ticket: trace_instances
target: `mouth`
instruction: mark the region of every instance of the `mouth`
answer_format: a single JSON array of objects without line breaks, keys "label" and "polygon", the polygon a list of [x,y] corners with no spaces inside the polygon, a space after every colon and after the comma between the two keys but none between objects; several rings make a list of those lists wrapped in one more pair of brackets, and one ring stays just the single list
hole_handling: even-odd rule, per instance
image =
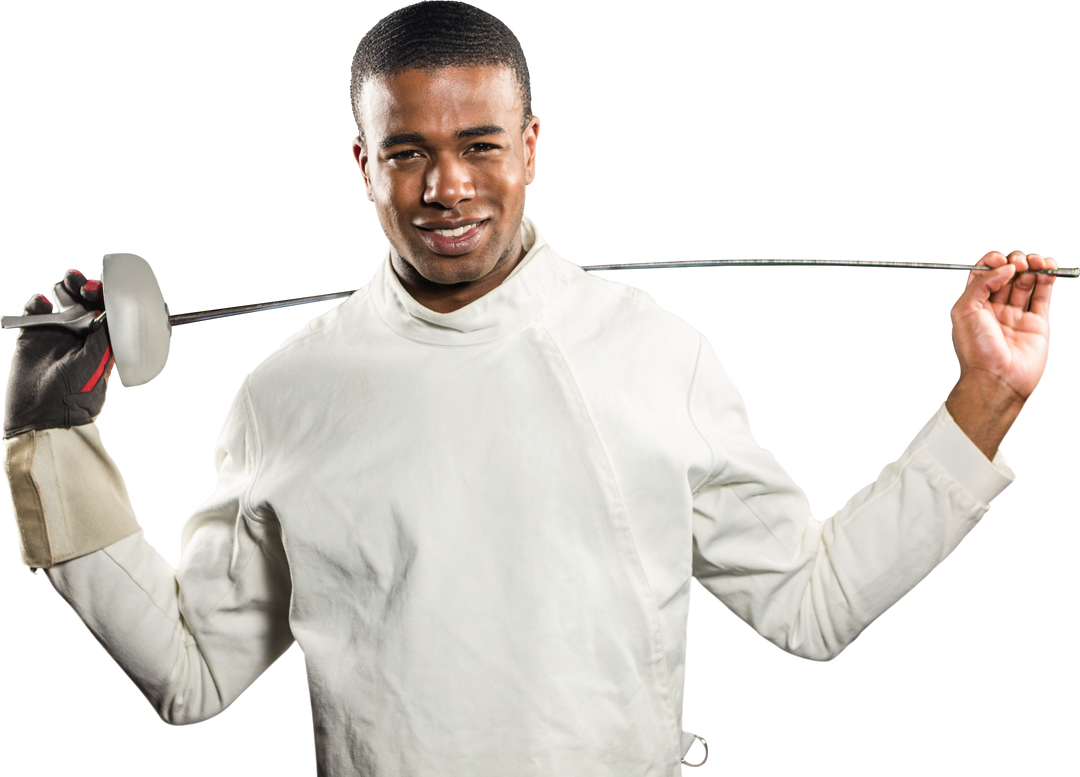
[{"label": "mouth", "polygon": [[445,223],[438,226],[417,226],[421,236],[433,251],[438,254],[450,256],[459,256],[473,250],[479,243],[486,231],[488,219],[479,221],[459,224]]}]

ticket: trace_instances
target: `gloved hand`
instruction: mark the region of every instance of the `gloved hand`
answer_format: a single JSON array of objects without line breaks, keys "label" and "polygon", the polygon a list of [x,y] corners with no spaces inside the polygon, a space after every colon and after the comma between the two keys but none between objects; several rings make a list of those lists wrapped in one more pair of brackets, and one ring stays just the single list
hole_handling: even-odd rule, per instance
[{"label": "gloved hand", "polygon": [[[77,426],[91,423],[100,412],[104,402],[108,377],[114,364],[106,325],[92,332],[74,332],[61,326],[38,326],[23,329],[17,340],[7,389],[3,436],[7,438],[27,431]],[[80,272],[68,271],[56,290],[59,303],[64,306],[73,301],[89,310],[104,310],[101,282],[87,280]],[[25,306],[25,315],[52,313],[52,304],[44,297],[36,294]]]}]

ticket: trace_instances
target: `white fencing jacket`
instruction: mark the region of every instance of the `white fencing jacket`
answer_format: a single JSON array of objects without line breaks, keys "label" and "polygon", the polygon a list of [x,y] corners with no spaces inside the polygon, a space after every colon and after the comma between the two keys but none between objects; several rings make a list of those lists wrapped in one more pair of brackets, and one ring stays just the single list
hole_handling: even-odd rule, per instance
[{"label": "white fencing jacket", "polygon": [[[402,288],[387,260],[367,287],[296,335],[249,376],[234,402],[219,443],[217,490],[185,527],[183,559],[175,572],[124,517],[106,546],[54,549],[89,521],[110,522],[64,490],[63,461],[113,468],[92,427],[32,433],[12,441],[8,459],[12,481],[34,483],[19,512],[23,534],[54,542],[48,576],[167,721],[184,724],[219,713],[296,639],[306,654],[320,775],[625,777],[679,775],[686,624],[692,575],[770,642],[815,660],[834,656],[950,552],[1012,477],[1003,463],[987,461],[942,408],[878,479],[826,522],[812,520],[804,494],[750,435],[743,403],[702,336],[637,290],[588,275],[555,254],[525,221],[526,257],[502,285],[459,311],[440,315],[421,306]],[[131,510],[121,492],[114,511]]]}]

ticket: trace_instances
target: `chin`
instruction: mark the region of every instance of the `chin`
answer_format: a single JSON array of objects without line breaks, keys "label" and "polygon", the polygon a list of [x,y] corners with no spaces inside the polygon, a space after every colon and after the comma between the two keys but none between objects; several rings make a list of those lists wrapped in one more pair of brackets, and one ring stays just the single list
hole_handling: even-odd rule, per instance
[{"label": "chin", "polygon": [[407,254],[398,252],[419,276],[428,282],[443,285],[451,285],[478,282],[493,272],[508,251],[501,256],[492,250],[489,245],[483,244],[468,253],[455,256],[435,254],[426,245],[410,246],[412,250]]},{"label": "chin", "polygon": [[451,285],[475,282],[481,280],[493,271],[498,261],[489,262],[479,257],[457,256],[459,257],[439,257],[435,259],[428,259],[419,267],[412,265],[429,282],[445,285]]}]

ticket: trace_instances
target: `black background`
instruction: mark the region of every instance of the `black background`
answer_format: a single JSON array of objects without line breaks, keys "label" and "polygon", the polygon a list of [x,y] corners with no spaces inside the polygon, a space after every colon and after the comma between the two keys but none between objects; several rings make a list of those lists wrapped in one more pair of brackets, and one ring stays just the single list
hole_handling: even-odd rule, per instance
[{"label": "black background", "polygon": [[[560,252],[583,263],[622,258],[755,255],[874,256],[968,262],[988,247],[1033,246],[1076,266],[1059,94],[1061,66],[1048,37],[1056,19],[1014,19],[984,31],[910,19],[678,10],[615,18],[577,14],[578,5],[547,3],[536,7],[490,4],[523,35],[535,74],[536,107],[544,121],[539,179],[528,209]],[[354,39],[384,8],[221,17],[186,11],[146,17],[87,11],[28,24],[4,53],[9,75],[2,307],[10,312],[72,264],[95,273],[99,252],[127,248],[150,256],[175,311],[359,286],[376,264],[384,245],[347,154],[351,127],[345,92]],[[1058,625],[1070,602],[1062,527],[1075,474],[1079,283],[1059,281],[1051,372],[1003,450],[1022,477],[953,559],[834,665],[809,667],[760,642],[697,588],[693,616],[687,724],[714,741],[713,775],[732,767],[857,767],[884,756],[898,766],[950,765],[975,756],[1034,755],[1050,745],[1045,709],[1068,664]],[[963,283],[960,274],[839,270],[719,270],[623,275],[708,332],[751,407],[756,434],[806,486],[818,515],[828,514],[893,457],[944,397],[956,374],[945,313]],[[219,721],[180,732],[163,727],[44,583],[17,567],[12,543],[5,591],[8,698],[20,724],[11,749],[59,773],[98,764],[126,774],[310,774],[312,744],[300,654],[294,651]],[[150,538],[174,561],[179,522],[214,486],[209,454],[218,422],[243,374],[317,308],[178,329],[172,363],[158,384],[134,392],[114,388],[101,426],[128,479]]]}]

